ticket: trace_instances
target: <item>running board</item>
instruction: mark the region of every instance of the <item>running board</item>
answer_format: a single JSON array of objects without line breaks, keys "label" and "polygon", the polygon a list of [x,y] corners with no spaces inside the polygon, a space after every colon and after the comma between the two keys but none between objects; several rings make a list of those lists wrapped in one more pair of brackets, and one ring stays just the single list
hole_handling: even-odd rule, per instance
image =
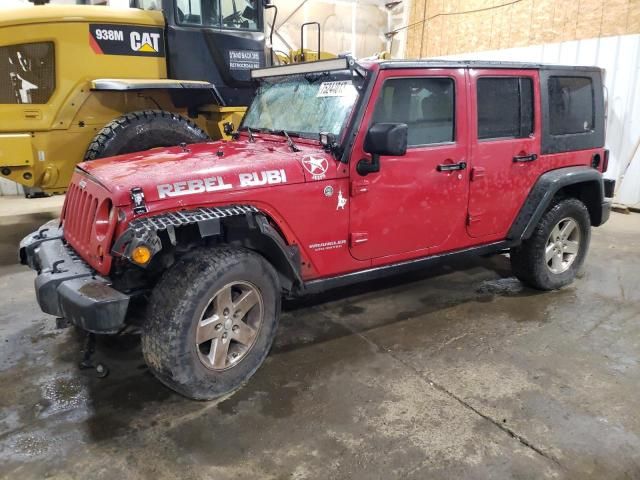
[{"label": "running board", "polygon": [[400,263],[371,268],[333,277],[305,282],[300,292],[303,295],[320,293],[325,291],[358,283],[411,272],[431,267],[454,260],[465,257],[474,256],[480,256],[500,252],[512,246],[514,242],[503,241],[492,243],[474,247],[467,249],[444,253],[412,260]]}]

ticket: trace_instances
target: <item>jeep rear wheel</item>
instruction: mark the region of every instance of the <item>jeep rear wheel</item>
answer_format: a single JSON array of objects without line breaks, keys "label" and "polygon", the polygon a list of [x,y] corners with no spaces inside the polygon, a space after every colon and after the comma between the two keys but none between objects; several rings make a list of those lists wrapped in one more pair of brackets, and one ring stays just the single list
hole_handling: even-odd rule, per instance
[{"label": "jeep rear wheel", "polygon": [[184,143],[188,144],[211,141],[210,137],[192,121],[176,113],[158,110],[145,110],[126,114],[110,122],[94,137],[84,157],[85,161],[124,154],[143,151],[153,148],[174,146]]},{"label": "jeep rear wheel", "polygon": [[151,295],[149,313],[142,332],[142,348],[147,365],[158,379],[171,388],[190,398],[204,400],[213,399],[234,391],[251,377],[264,361],[272,344],[276,332],[280,308],[280,293],[278,277],[272,266],[260,255],[245,249],[221,247],[212,250],[200,249],[181,259],[164,274]]},{"label": "jeep rear wheel", "polygon": [[519,247],[511,249],[510,255],[513,272],[522,282],[532,287],[543,290],[557,289],[572,282],[582,266],[588,249],[590,238],[590,218],[586,206],[580,201],[573,198],[558,201],[544,214],[531,237],[523,242]]}]

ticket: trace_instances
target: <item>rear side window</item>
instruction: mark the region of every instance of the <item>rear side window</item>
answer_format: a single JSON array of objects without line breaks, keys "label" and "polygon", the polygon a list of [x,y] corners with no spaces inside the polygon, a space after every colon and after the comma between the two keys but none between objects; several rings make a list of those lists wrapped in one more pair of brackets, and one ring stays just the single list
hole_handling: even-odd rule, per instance
[{"label": "rear side window", "polygon": [[455,109],[454,82],[452,78],[407,78],[403,79],[392,79],[385,81],[374,111],[373,123],[389,122],[404,123],[408,124],[408,146],[417,146],[450,142],[454,141],[454,113]]},{"label": "rear side window", "polygon": [[525,77],[494,77],[490,78],[478,78],[477,86],[478,139],[521,138],[530,136],[533,131],[533,96],[532,79]]},{"label": "rear side window", "polygon": [[589,132],[594,129],[594,94],[592,80],[587,77],[551,76],[548,81],[550,135],[563,135]]}]

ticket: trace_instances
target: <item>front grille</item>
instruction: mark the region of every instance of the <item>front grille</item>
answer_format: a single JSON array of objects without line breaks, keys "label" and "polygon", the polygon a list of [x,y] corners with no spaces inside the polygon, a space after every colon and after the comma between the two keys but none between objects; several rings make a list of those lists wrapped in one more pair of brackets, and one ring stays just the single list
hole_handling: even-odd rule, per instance
[{"label": "front grille", "polygon": [[85,261],[100,273],[106,275],[109,271],[112,259],[110,255],[110,244],[116,224],[116,219],[110,196],[110,192],[91,178],[77,171],[74,175],[68,189],[62,214],[62,224],[65,240]]},{"label": "front grille", "polygon": [[53,42],[37,42],[0,47],[0,104],[47,104],[55,88],[55,50]]},{"label": "front grille", "polygon": [[98,205],[98,199],[84,189],[79,188],[75,183],[72,183],[68,190],[65,204],[64,227],[65,238],[73,244],[85,245],[89,243],[92,229]]}]

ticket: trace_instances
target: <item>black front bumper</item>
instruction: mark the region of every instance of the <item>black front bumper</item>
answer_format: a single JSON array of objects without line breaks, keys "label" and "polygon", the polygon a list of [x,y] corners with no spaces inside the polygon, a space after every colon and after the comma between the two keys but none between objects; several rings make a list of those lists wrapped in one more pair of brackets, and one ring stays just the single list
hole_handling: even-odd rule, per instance
[{"label": "black front bumper", "polygon": [[63,317],[84,330],[96,333],[116,333],[124,327],[130,296],[111,288],[109,280],[96,274],[64,241],[58,219],[44,225],[37,231],[24,238],[20,243],[20,262],[39,272],[35,282],[37,301],[44,312],[59,317]]}]

